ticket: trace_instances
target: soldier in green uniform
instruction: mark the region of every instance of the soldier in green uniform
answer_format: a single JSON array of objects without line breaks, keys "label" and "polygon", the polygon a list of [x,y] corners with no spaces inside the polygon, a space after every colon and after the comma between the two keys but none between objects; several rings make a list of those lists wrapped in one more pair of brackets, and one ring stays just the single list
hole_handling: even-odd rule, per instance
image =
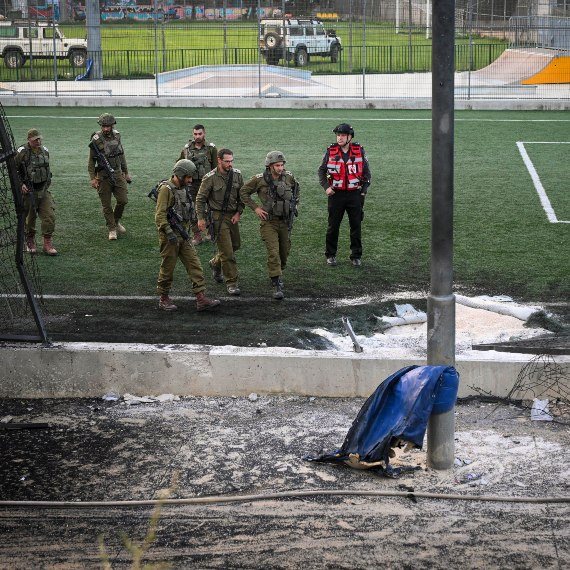
[{"label": "soldier in green uniform", "polygon": [[[128,201],[128,194],[127,183],[131,182],[131,176],[129,175],[120,133],[113,128],[116,123],[115,117],[108,113],[103,113],[97,120],[102,129],[92,135],[91,140],[107,160],[110,166],[114,171],[114,182],[98,157],[94,149],[90,147],[88,166],[91,186],[97,190],[102,206],[103,213],[109,233],[108,240],[117,240],[117,234],[126,234],[126,229],[120,222],[125,207]],[[113,195],[116,201],[115,208],[112,207],[112,199]]]},{"label": "soldier in green uniform", "polygon": [[228,149],[220,149],[217,154],[217,168],[213,170],[204,176],[197,196],[196,205],[199,231],[206,230],[206,205],[210,209],[214,222],[214,236],[216,240],[217,252],[210,261],[214,279],[218,282],[225,281],[229,295],[240,296],[240,290],[238,284],[238,271],[235,253],[239,248],[241,244],[239,229],[239,222],[244,206],[240,199],[240,190],[243,184],[243,178],[241,172],[233,167],[233,152]]},{"label": "soldier in green uniform", "polygon": [[21,190],[23,197],[25,217],[26,250],[30,253],[36,253],[35,235],[36,231],[36,221],[38,214],[41,221],[41,230],[43,237],[43,250],[47,255],[54,256],[58,254],[52,243],[52,237],[55,227],[55,208],[52,195],[48,189],[51,183],[52,176],[49,161],[49,150],[41,144],[42,140],[41,133],[36,129],[30,129],[27,134],[28,143],[18,149],[15,161],[22,183]]},{"label": "soldier in green uniform", "polygon": [[[206,142],[206,133],[204,125],[200,124],[196,124],[193,128],[193,136],[183,148],[178,159],[187,159],[193,161],[197,169],[197,174],[193,181],[190,189],[191,195],[195,203],[197,194],[203,177],[209,172],[217,166],[217,150],[215,144]],[[192,245],[198,245],[204,242],[204,238],[195,222],[191,226],[193,234]]]},{"label": "soldier in green uniform", "polygon": [[173,311],[178,307],[170,300],[169,293],[172,285],[175,266],[179,258],[182,262],[192,283],[192,288],[196,298],[196,306],[198,311],[203,311],[219,306],[221,301],[208,299],[205,294],[205,281],[202,267],[196,251],[189,240],[184,240],[179,231],[172,227],[168,220],[167,213],[169,208],[173,208],[184,231],[187,232],[193,207],[186,192],[186,187],[190,184],[197,171],[193,161],[182,159],[175,164],[171,178],[162,182],[158,188],[155,220],[159,236],[160,254],[162,259],[157,284],[157,290],[160,295],[158,307],[162,310]]},{"label": "soldier in green uniform", "polygon": [[[266,168],[265,172],[254,176],[242,187],[240,195],[243,203],[251,208],[260,219],[260,233],[267,250],[267,268],[273,290],[273,297],[278,300],[284,299],[282,273],[285,268],[291,246],[289,226],[289,218],[292,207],[296,211],[298,200],[298,185],[292,173],[285,170],[285,156],[279,151],[270,151],[266,157],[265,164]],[[252,194],[257,194],[260,204],[253,200]]]}]

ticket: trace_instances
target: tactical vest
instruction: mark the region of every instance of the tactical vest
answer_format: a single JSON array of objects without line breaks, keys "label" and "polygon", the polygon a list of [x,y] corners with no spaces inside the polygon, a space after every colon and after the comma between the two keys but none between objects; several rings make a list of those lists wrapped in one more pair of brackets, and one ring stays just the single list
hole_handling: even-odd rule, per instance
[{"label": "tactical vest", "polygon": [[329,156],[327,164],[327,170],[331,188],[336,191],[351,191],[358,190],[362,185],[362,180],[364,168],[364,161],[362,147],[356,143],[350,143],[348,151],[348,159],[346,163],[343,159],[341,147],[337,144],[334,144],[329,147]]},{"label": "tactical vest", "polygon": [[205,145],[198,149],[193,146],[193,141],[189,141],[184,148],[184,154],[185,158],[192,161],[195,165],[197,169],[197,179],[201,180],[205,174],[209,172],[214,165],[210,165],[209,156],[209,146]]},{"label": "tactical vest", "polygon": [[29,147],[23,147],[25,155],[24,158],[23,163],[28,179],[35,185],[43,184],[49,181],[51,177],[49,165],[49,152],[47,148],[43,146],[38,147],[39,152],[35,152]]},{"label": "tactical vest", "polygon": [[[121,157],[124,153],[124,152],[121,142],[121,137],[119,132],[113,129],[111,138],[103,135],[102,131],[95,133],[92,138],[99,149],[105,156],[114,170],[121,173]],[[98,170],[102,170],[101,169],[98,164]]]},{"label": "tactical vest", "polygon": [[194,206],[191,198],[188,194],[185,187],[179,188],[169,180],[165,180],[161,182],[160,186],[165,185],[170,189],[174,198],[174,205],[172,206],[175,212],[181,217],[184,222],[190,222],[194,216]]},{"label": "tactical vest", "polygon": [[263,205],[263,209],[276,218],[286,218],[289,216],[290,204],[292,197],[292,186],[287,181],[285,173],[280,176],[278,180],[273,180],[273,189],[269,183],[271,175],[267,170],[263,176],[265,182],[268,186],[269,189],[267,201]]}]

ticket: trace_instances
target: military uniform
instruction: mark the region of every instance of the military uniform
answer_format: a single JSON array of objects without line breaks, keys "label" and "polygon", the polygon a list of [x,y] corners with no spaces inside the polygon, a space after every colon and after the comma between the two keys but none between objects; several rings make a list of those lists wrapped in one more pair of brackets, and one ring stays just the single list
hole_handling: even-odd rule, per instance
[{"label": "military uniform", "polygon": [[[181,260],[191,281],[194,295],[205,290],[205,281],[202,267],[195,249],[190,242],[185,240],[176,232],[171,227],[167,219],[167,209],[172,206],[182,220],[183,227],[187,230],[190,222],[192,207],[185,189],[177,187],[174,182],[174,176],[169,181],[165,181],[159,185],[155,217],[155,222],[158,229],[160,250],[162,260],[157,283],[157,290],[160,295],[168,295],[172,285],[174,272],[177,260]],[[174,235],[178,238],[175,244],[168,240]]]},{"label": "military uniform", "polygon": [[[204,141],[203,145],[199,148],[196,147],[194,140],[189,140],[182,150],[179,159],[187,159],[192,161],[195,165],[197,169],[197,174],[195,179],[194,177],[190,188],[190,192],[192,197],[195,202],[203,177],[209,172],[217,166],[217,150],[215,144]],[[200,233],[196,223],[191,223],[192,232],[195,234]]]},{"label": "military uniform", "polygon": [[44,237],[50,240],[55,228],[55,204],[51,193],[48,189],[51,183],[52,176],[50,168],[49,150],[44,145],[34,149],[28,143],[18,149],[15,161],[21,180],[28,188],[29,192],[23,195],[23,200],[25,216],[25,229],[27,240],[33,242],[36,231],[36,222],[38,214],[41,221],[41,232]]},{"label": "military uniform", "polygon": [[[100,182],[97,190],[102,206],[103,214],[109,231],[116,231],[128,200],[128,193],[126,177],[128,174],[128,170],[121,139],[120,133],[114,129],[107,136],[101,130],[93,134],[91,139],[105,156],[115,172],[115,184],[111,181],[103,166],[97,163],[95,151],[90,147],[88,170],[91,180],[96,179]],[[116,201],[115,208],[112,208],[112,199],[113,195]]]},{"label": "military uniform", "polygon": [[235,253],[240,247],[241,243],[238,223],[232,224],[231,219],[235,213],[242,214],[244,206],[240,199],[240,190],[243,185],[243,178],[240,170],[233,168],[232,184],[226,209],[222,211],[228,180],[230,173],[223,173],[217,168],[204,175],[196,200],[197,217],[199,221],[206,221],[206,205],[211,209],[214,222],[214,233],[217,237],[217,254],[209,261],[212,268],[221,268],[228,289],[237,285],[238,279],[238,271]]},{"label": "military uniform", "polygon": [[[268,169],[266,172],[252,177],[242,188],[240,193],[242,202],[253,210],[260,206],[265,211],[269,214],[268,219],[260,221],[260,230],[261,238],[265,243],[267,251],[267,270],[270,278],[279,277],[285,268],[290,250],[291,244],[288,226],[288,222],[291,206],[296,207],[296,203],[292,204],[293,189],[297,183],[292,173],[288,171],[284,171],[277,180],[274,180],[274,191],[271,190],[269,182],[271,175]],[[251,197],[256,192],[261,204],[256,203]]]}]

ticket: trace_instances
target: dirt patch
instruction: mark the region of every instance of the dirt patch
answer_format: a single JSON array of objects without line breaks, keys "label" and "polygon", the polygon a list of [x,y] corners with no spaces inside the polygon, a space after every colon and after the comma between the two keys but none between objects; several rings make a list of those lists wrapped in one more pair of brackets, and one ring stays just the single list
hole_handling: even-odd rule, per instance
[{"label": "dirt patch", "polygon": [[[475,402],[456,406],[456,465],[449,473],[427,470],[425,451],[415,450],[400,456],[400,464],[415,468],[392,480],[377,473],[303,461],[304,454],[338,448],[364,400],[360,399],[332,399],[289,397],[262,397],[253,402],[246,398],[186,398],[178,402],[133,406],[96,400],[0,400],[0,416],[13,415],[13,422],[47,422],[50,429],[0,431],[0,500],[79,500],[148,499],[169,485],[174,471],[179,474],[175,497],[195,497],[220,494],[260,494],[279,491],[331,489],[421,491],[466,495],[523,496],[567,496],[570,483],[569,458],[570,433],[566,426],[551,422],[532,422],[526,409]],[[412,568],[455,568],[474,567],[563,568],[569,563],[568,532],[570,517],[568,505],[367,498],[349,495],[329,498],[296,498],[211,506],[165,508],[159,518],[157,534],[145,560],[168,562],[171,568],[367,568],[379,565]],[[121,536],[142,542],[149,526],[150,508],[49,509],[0,508],[3,539],[0,545],[0,560],[2,567],[100,568],[98,536],[102,535],[113,568],[128,568],[132,559]]]}]

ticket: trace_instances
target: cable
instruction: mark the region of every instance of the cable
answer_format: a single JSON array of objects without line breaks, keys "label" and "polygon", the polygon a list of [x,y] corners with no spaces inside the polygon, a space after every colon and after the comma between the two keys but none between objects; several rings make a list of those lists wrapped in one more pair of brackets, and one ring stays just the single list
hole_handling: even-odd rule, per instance
[{"label": "cable", "polygon": [[263,494],[243,495],[223,495],[205,497],[170,499],[107,501],[0,501],[0,507],[66,508],[93,508],[155,506],[159,504],[165,506],[202,505],[222,503],[252,502],[273,499],[328,496],[353,496],[392,497],[412,499],[424,498],[432,499],[495,502],[526,503],[570,503],[570,497],[510,497],[491,495],[465,495],[421,492],[336,490],[312,490],[307,491],[289,491]]}]

